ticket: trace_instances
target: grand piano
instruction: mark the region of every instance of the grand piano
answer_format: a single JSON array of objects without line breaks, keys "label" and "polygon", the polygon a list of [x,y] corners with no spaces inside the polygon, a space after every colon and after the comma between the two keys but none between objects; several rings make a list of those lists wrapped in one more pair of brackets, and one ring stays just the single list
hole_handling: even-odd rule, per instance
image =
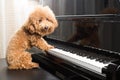
[{"label": "grand piano", "polygon": [[[57,28],[53,34],[44,37],[45,40],[50,44],[55,46],[55,48],[50,50],[46,52],[39,51],[35,51],[33,55],[32,54],[33,61],[39,63],[41,67],[58,77],[62,80],[120,80],[120,76],[119,78],[120,72],[120,36],[119,38],[120,30],[120,9],[119,11],[120,5],[119,6],[120,2],[119,0],[70,0],[72,1],[64,0],[59,1],[54,0],[50,3],[43,3],[51,6],[56,14],[56,19],[57,17],[59,23],[59,27]],[[54,3],[56,4],[51,4]]]}]

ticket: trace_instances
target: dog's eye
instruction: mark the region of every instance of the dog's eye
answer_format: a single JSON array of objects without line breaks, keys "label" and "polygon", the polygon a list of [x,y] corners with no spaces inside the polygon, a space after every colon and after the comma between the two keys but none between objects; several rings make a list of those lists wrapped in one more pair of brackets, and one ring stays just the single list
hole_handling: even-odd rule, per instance
[{"label": "dog's eye", "polygon": [[47,17],[46,20],[50,21]]},{"label": "dog's eye", "polygon": [[51,20],[47,18],[46,19],[46,20],[52,22],[53,24],[52,20]]},{"label": "dog's eye", "polygon": [[39,23],[42,21],[40,18]]}]

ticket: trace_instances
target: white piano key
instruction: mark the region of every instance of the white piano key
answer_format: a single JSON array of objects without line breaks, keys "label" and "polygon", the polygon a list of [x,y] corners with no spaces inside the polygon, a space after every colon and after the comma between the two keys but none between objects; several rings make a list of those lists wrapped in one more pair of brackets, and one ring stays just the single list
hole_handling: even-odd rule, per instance
[{"label": "white piano key", "polygon": [[108,65],[109,63],[108,64],[104,64],[101,62],[97,61],[94,59],[92,59],[92,60],[86,57],[83,57],[76,54],[74,54],[70,52],[64,51],[60,49],[54,48],[55,49],[51,49],[48,51],[49,53],[50,54],[58,57],[68,61],[78,66],[83,67],[87,69],[95,72],[99,74],[102,74],[102,68]]}]

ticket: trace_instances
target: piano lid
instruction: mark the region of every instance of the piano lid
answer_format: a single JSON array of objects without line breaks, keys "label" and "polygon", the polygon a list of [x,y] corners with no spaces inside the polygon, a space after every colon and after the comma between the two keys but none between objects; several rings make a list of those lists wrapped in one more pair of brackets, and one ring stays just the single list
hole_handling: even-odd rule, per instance
[{"label": "piano lid", "polygon": [[95,47],[99,48],[113,51],[120,52],[120,36],[119,38],[120,30],[120,1],[118,0],[45,0],[47,1],[43,1],[44,5],[49,5],[53,10],[54,11],[59,22],[59,26],[55,31],[53,34],[46,36],[49,38],[56,39],[61,41],[74,43],[74,44],[86,46]]},{"label": "piano lid", "polygon": [[93,14],[98,14],[103,13],[103,11],[107,8],[111,8],[109,9],[108,10],[110,14],[116,12],[114,13],[118,13],[117,10],[120,9],[120,0],[43,0],[43,3],[41,4],[45,5],[49,5],[55,13],[55,15],[59,16],[60,15],[78,15]]}]

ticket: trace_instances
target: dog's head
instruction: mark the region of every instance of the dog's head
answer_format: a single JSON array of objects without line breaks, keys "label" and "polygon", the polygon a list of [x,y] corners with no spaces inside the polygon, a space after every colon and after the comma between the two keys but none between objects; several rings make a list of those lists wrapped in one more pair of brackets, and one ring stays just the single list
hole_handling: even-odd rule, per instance
[{"label": "dog's head", "polygon": [[37,34],[43,36],[47,35],[53,32],[58,25],[58,23],[52,10],[47,6],[43,7],[44,6],[37,6],[33,12],[31,13],[27,22],[25,25],[25,29],[31,34]]}]

